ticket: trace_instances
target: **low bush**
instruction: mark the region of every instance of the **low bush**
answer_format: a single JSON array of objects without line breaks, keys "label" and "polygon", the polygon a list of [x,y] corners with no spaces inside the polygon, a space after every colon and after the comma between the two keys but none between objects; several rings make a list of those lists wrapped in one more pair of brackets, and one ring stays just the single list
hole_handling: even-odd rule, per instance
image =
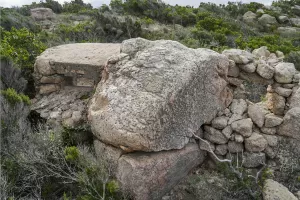
[{"label": "low bush", "polygon": [[30,105],[31,102],[30,101],[29,97],[23,94],[19,94],[14,90],[16,89],[10,88],[9,88],[5,90],[1,90],[1,94],[6,98],[11,105],[16,105],[14,104],[22,102],[28,105]]}]

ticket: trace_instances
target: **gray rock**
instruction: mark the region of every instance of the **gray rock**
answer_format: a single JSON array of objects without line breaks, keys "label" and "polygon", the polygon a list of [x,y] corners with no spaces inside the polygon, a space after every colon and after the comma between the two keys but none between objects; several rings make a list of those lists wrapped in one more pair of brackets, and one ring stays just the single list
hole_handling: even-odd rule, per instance
[{"label": "gray rock", "polygon": [[276,87],[275,92],[281,96],[285,97],[289,97],[292,93],[292,90],[290,89],[285,88],[281,87]]},{"label": "gray rock", "polygon": [[229,58],[229,59],[234,61],[237,64],[247,64],[252,61],[253,61],[253,55],[250,53],[246,51],[238,49],[228,49],[230,50],[225,50],[221,53],[225,55]]},{"label": "gray rock", "polygon": [[267,105],[268,109],[272,111],[275,115],[282,115],[284,114],[285,104],[285,98],[281,96],[276,93],[267,93],[266,97],[267,99]]},{"label": "gray rock", "polygon": [[292,11],[295,15],[300,16],[300,6],[298,5],[296,5],[292,7],[291,8]]},{"label": "gray rock", "polygon": [[278,140],[277,136],[273,135],[268,135],[264,134],[263,136],[267,141],[268,145],[271,147],[277,146],[278,142]]},{"label": "gray rock", "polygon": [[246,113],[247,107],[247,102],[243,99],[233,99],[233,100],[230,107],[231,112],[234,114],[242,115],[245,111]]},{"label": "gray rock", "polygon": [[244,151],[244,148],[243,143],[239,143],[234,141],[229,141],[228,144],[228,152],[233,153],[239,153]]},{"label": "gray rock", "polygon": [[240,72],[240,70],[238,66],[236,66],[235,62],[233,60],[229,60],[229,63],[228,76],[234,77],[238,77]]},{"label": "gray rock", "polygon": [[228,123],[230,126],[233,122],[243,119],[243,116],[239,114],[233,114],[229,119]]},{"label": "gray rock", "polygon": [[221,133],[222,132],[218,130],[213,128],[213,127],[208,126],[204,126],[204,130],[205,130],[204,134],[204,138],[210,141],[211,142],[218,144],[223,144],[227,143],[228,139],[229,138],[227,138]]},{"label": "gray rock", "polygon": [[231,136],[233,131],[230,125],[226,127],[222,130],[222,133],[228,140]]},{"label": "gray rock", "polygon": [[252,73],[255,72],[256,68],[255,64],[253,63],[250,63],[246,64],[242,64],[238,65],[239,68],[248,73]]},{"label": "gray rock", "polygon": [[296,70],[294,64],[292,63],[288,63],[282,62],[275,66],[275,80],[279,83],[291,83],[293,80],[294,74],[296,74]]},{"label": "gray rock", "polygon": [[300,88],[298,89],[297,89],[295,93],[292,94],[290,101],[290,108],[300,107]]},{"label": "gray rock", "polygon": [[274,68],[269,65],[265,63],[259,63],[256,70],[258,74],[262,77],[266,79],[271,79],[273,77],[275,70]]},{"label": "gray rock", "polygon": [[263,57],[266,58],[270,56],[270,52],[268,51],[268,47],[264,46],[261,47],[257,49],[254,49],[252,52],[252,53],[255,57],[259,58]]},{"label": "gray rock", "polygon": [[255,24],[257,15],[251,11],[246,12],[243,16],[243,20],[246,24],[250,25],[254,25]]},{"label": "gray rock", "polygon": [[238,143],[243,143],[244,141],[244,137],[243,136],[239,134],[235,134],[234,136],[234,140]]},{"label": "gray rock", "polygon": [[268,114],[265,117],[265,127],[269,128],[274,127],[280,125],[283,121],[283,119],[281,117],[277,116],[272,113]]},{"label": "gray rock", "polygon": [[225,56],[207,49],[190,49],[177,42],[168,40],[150,41],[140,38],[123,41],[121,52],[130,56],[121,58],[118,62],[108,63],[107,71],[109,75],[107,79],[99,83],[89,106],[89,118],[93,133],[103,142],[116,146],[122,145],[137,151],[157,151],[183,148],[188,142],[190,137],[199,129],[202,124],[210,122],[220,110],[224,110],[231,101],[229,92],[226,87],[227,83],[224,79],[228,70],[229,61]]},{"label": "gray rock", "polygon": [[288,23],[289,21],[289,20],[288,16],[279,16],[278,19],[279,22],[282,23]]},{"label": "gray rock", "polygon": [[286,187],[279,183],[271,179],[267,179],[264,183],[263,192],[263,199],[266,200],[297,200],[297,199]]},{"label": "gray rock", "polygon": [[216,145],[215,152],[217,155],[226,155],[228,150],[228,148],[227,144],[222,144],[224,145]]},{"label": "gray rock", "polygon": [[51,20],[55,18],[53,17],[55,17],[53,12],[52,9],[48,8],[35,8],[30,10],[31,16],[34,20],[38,21]]},{"label": "gray rock", "polygon": [[300,27],[300,18],[290,18],[290,21],[293,26],[295,26]]},{"label": "gray rock", "polygon": [[250,137],[252,133],[252,129],[253,123],[251,119],[249,118],[245,119],[244,119],[236,121],[231,124],[232,129],[237,132],[241,134],[242,136],[246,137]]},{"label": "gray rock", "polygon": [[96,155],[98,161],[102,163],[105,163],[109,164],[111,172],[115,175],[118,165],[118,159],[123,155],[121,154],[127,153],[122,151],[124,150],[106,144],[96,139],[95,138],[93,142]]},{"label": "gray rock", "polygon": [[250,152],[260,152],[264,150],[267,147],[268,143],[266,139],[261,135],[257,133],[253,133],[250,137],[245,139],[245,149]]},{"label": "gray rock", "polygon": [[262,126],[261,131],[266,134],[272,135],[276,134],[277,131],[275,127],[271,128],[263,127]]},{"label": "gray rock", "polygon": [[204,161],[205,156],[204,152],[200,150],[197,144],[188,144],[184,149],[147,153],[131,153],[121,156],[118,161],[117,178],[120,182],[122,187],[136,200],[159,200],[186,176],[192,169],[200,164]]},{"label": "gray rock", "polygon": [[224,129],[227,125],[228,119],[230,118],[223,116],[219,116],[221,117],[218,117],[214,119],[213,120],[211,124],[212,126],[213,127],[217,129]]},{"label": "gray rock", "polygon": [[249,168],[255,168],[260,166],[264,164],[265,162],[266,164],[266,158],[265,153],[262,152],[258,153],[245,152],[243,155],[243,166]]},{"label": "gray rock", "polygon": [[258,21],[262,26],[273,25],[277,25],[278,23],[275,17],[272,16],[268,14],[263,14],[258,20]]},{"label": "gray rock", "polygon": [[207,141],[205,142],[201,140],[199,142],[199,148],[202,150],[210,152],[214,152],[216,148],[214,144],[209,141],[205,140]]},{"label": "gray rock", "polygon": [[296,37],[300,36],[300,28],[296,27],[279,27],[277,30],[277,31],[280,35],[280,36],[288,38],[289,37]]},{"label": "gray rock", "polygon": [[251,105],[249,105],[248,108],[248,115],[252,120],[258,127],[263,127],[265,119],[265,114],[260,106],[259,106],[255,104]]},{"label": "gray rock", "polygon": [[266,154],[266,156],[272,159],[276,157],[276,154],[274,150],[269,146],[267,146],[265,150],[264,149],[264,153]]},{"label": "gray rock", "polygon": [[300,138],[300,107],[297,107],[290,109],[285,115],[283,119],[283,123],[278,127],[278,132],[277,130],[278,135],[280,135],[294,138],[299,140]]},{"label": "gray rock", "polygon": [[299,83],[300,81],[300,73],[298,73],[294,75],[293,82],[295,83]]},{"label": "gray rock", "polygon": [[284,59],[285,58],[284,53],[280,51],[276,51],[276,55],[278,58],[279,59]]},{"label": "gray rock", "polygon": [[47,85],[43,85],[39,87],[39,93],[43,95],[46,95],[50,93],[58,91],[60,88],[60,86],[55,84],[45,84]]}]

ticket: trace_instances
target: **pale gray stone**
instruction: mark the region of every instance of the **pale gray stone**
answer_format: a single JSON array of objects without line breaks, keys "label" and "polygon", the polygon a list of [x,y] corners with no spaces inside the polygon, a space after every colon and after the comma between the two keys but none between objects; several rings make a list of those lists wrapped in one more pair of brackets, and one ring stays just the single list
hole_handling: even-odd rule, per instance
[{"label": "pale gray stone", "polygon": [[292,93],[292,90],[290,89],[285,88],[281,87],[276,87],[275,92],[281,96],[285,97],[289,97]]},{"label": "pale gray stone", "polygon": [[247,64],[242,64],[238,65],[239,68],[244,71],[248,73],[252,73],[255,72],[256,68],[255,64],[253,63],[249,63]]},{"label": "pale gray stone", "polygon": [[299,140],[300,138],[300,107],[297,107],[290,109],[285,115],[283,119],[283,123],[278,127],[278,135],[280,135],[294,138]]},{"label": "pale gray stone", "polygon": [[274,127],[280,125],[283,121],[283,119],[281,117],[277,116],[272,113],[268,114],[265,117],[265,127],[269,128]]},{"label": "pale gray stone", "polygon": [[264,46],[261,47],[257,49],[254,49],[252,52],[252,53],[255,57],[259,58],[263,57],[266,58],[270,56],[270,51],[268,51],[268,47]]},{"label": "pale gray stone", "polygon": [[234,114],[242,115],[245,111],[246,113],[247,107],[247,102],[243,99],[233,99],[233,100],[230,107],[231,112]]},{"label": "pale gray stone", "polygon": [[255,104],[251,105],[249,105],[248,108],[248,115],[252,120],[258,127],[263,127],[265,119],[265,113],[260,106],[259,106]]},{"label": "pale gray stone", "polygon": [[256,70],[258,74],[262,77],[266,79],[271,79],[273,77],[275,70],[273,67],[265,63],[259,63]]},{"label": "pale gray stone", "polygon": [[224,129],[227,125],[228,119],[230,118],[223,116],[219,116],[221,117],[217,117],[214,119],[213,120],[211,124],[212,126],[213,127],[217,129]]},{"label": "pale gray stone", "polygon": [[224,144],[228,142],[228,138],[227,138],[221,133],[222,132],[218,130],[213,128],[213,127],[208,126],[204,126],[204,130],[205,130],[204,134],[204,138],[216,144]]},{"label": "pale gray stone", "polygon": [[295,67],[293,63],[288,63],[282,62],[275,66],[275,76],[274,74],[275,80],[279,83],[291,83],[293,80],[294,75],[296,72],[296,71]]},{"label": "pale gray stone", "polygon": [[265,153],[261,152],[258,153],[246,152],[243,155],[243,166],[249,168],[255,168],[261,166],[266,163],[266,158]]},{"label": "pale gray stone", "polygon": [[239,153],[244,151],[244,148],[243,143],[236,142],[234,141],[229,141],[228,144],[228,152],[233,153]]},{"label": "pale gray stone", "polygon": [[238,77],[240,72],[240,70],[238,66],[236,66],[235,62],[233,60],[229,60],[229,63],[228,76],[234,77]]},{"label": "pale gray stone", "polygon": [[267,141],[268,145],[271,147],[277,146],[278,142],[278,140],[277,136],[273,135],[269,135],[265,134],[263,136]]},{"label": "pale gray stone", "polygon": [[222,130],[222,133],[228,140],[231,136],[233,131],[230,125],[226,127]]},{"label": "pale gray stone", "polygon": [[215,152],[217,155],[226,155],[228,150],[228,148],[227,144],[222,144],[224,145],[216,145]]},{"label": "pale gray stone", "polygon": [[266,200],[297,200],[297,199],[286,187],[279,183],[271,179],[267,179],[264,183],[263,192],[263,199]]},{"label": "pale gray stone", "polygon": [[252,129],[253,123],[251,119],[249,118],[245,119],[244,119],[236,121],[231,124],[232,129],[237,132],[241,134],[242,136],[246,137],[250,137],[252,133]]},{"label": "pale gray stone", "polygon": [[221,53],[225,55],[229,58],[229,59],[234,61],[237,64],[247,64],[252,61],[253,61],[253,55],[250,53],[246,51],[238,49],[228,49],[230,50],[225,50]]},{"label": "pale gray stone", "polygon": [[199,143],[199,148],[202,150],[210,152],[214,152],[215,150],[215,145],[211,142],[207,140],[206,141],[205,143],[203,140],[200,140]]},{"label": "pale gray stone", "polygon": [[254,25],[255,24],[257,15],[251,11],[246,12],[243,16],[243,20],[246,24],[250,25]]},{"label": "pale gray stone", "polygon": [[277,25],[278,23],[275,17],[272,16],[268,14],[263,14],[259,19],[258,17],[258,21],[261,25],[265,26],[272,25]]},{"label": "pale gray stone", "polygon": [[276,130],[277,131],[275,127],[271,128],[263,127],[262,126],[261,131],[266,134],[272,135],[276,134]]},{"label": "pale gray stone", "polygon": [[296,107],[300,107],[300,88],[296,90],[297,91],[293,93],[290,99],[290,109]]},{"label": "pale gray stone", "polygon": [[250,152],[260,152],[264,150],[267,147],[268,143],[266,139],[261,135],[257,133],[253,133],[250,137],[245,139],[245,149]]},{"label": "pale gray stone", "polygon": [[55,16],[52,10],[53,9],[47,8],[33,8],[35,9],[30,9],[31,17],[36,21],[41,21],[50,20],[54,19]]},{"label": "pale gray stone", "polygon": [[243,143],[244,141],[244,137],[242,135],[238,134],[234,134],[234,140],[238,143]]}]

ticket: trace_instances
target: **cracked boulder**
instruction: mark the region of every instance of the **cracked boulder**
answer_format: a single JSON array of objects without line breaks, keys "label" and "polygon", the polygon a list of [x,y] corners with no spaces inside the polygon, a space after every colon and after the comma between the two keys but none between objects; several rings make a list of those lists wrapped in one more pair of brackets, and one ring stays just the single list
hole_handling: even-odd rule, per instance
[{"label": "cracked boulder", "polygon": [[195,167],[204,161],[204,153],[199,149],[198,145],[194,143],[195,144],[189,144],[184,148],[180,150],[175,150],[147,153],[138,152],[124,155],[119,159],[119,166],[117,170],[117,178],[125,187],[127,192],[130,192],[136,200],[159,200],[170,190]]},{"label": "cracked boulder", "polygon": [[94,135],[103,142],[120,148],[124,147],[133,151],[144,151],[149,152],[176,149],[182,149],[189,141],[193,134],[199,129],[202,124],[210,122],[219,111],[223,110],[231,103],[232,95],[225,80],[228,72],[229,61],[225,56],[208,49],[190,49],[177,42],[161,40],[157,41],[150,41],[140,38],[125,40],[121,47],[121,54],[108,60],[108,64],[103,74],[104,78],[98,85],[89,107],[89,119]]}]

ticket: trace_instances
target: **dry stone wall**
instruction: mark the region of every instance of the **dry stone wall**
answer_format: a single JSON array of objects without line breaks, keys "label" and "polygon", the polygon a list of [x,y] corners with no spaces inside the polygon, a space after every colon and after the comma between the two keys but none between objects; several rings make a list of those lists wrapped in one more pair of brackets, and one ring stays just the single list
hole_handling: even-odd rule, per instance
[{"label": "dry stone wall", "polygon": [[[287,136],[298,139],[300,134],[299,95],[300,91],[299,86],[299,74],[296,70],[293,63],[286,63],[282,61],[282,52],[270,53],[265,46],[255,50],[251,53],[242,50],[232,49],[223,51],[223,54],[227,56],[230,60],[230,65],[228,73],[228,81],[233,92],[234,96],[231,105],[223,111],[218,113],[218,116],[209,123],[203,127],[204,133],[204,138],[208,140],[213,148],[215,153],[221,157],[230,157],[230,154],[237,153],[243,153],[244,159],[243,165],[246,167],[257,167],[266,162],[266,158],[275,158],[275,153],[272,148],[278,144],[278,136]],[[247,97],[247,92],[244,84],[250,82],[254,83],[258,88],[262,86],[265,88],[265,93],[258,93],[261,97],[262,102],[253,103]],[[207,145],[200,142],[200,148],[207,151]]]}]

